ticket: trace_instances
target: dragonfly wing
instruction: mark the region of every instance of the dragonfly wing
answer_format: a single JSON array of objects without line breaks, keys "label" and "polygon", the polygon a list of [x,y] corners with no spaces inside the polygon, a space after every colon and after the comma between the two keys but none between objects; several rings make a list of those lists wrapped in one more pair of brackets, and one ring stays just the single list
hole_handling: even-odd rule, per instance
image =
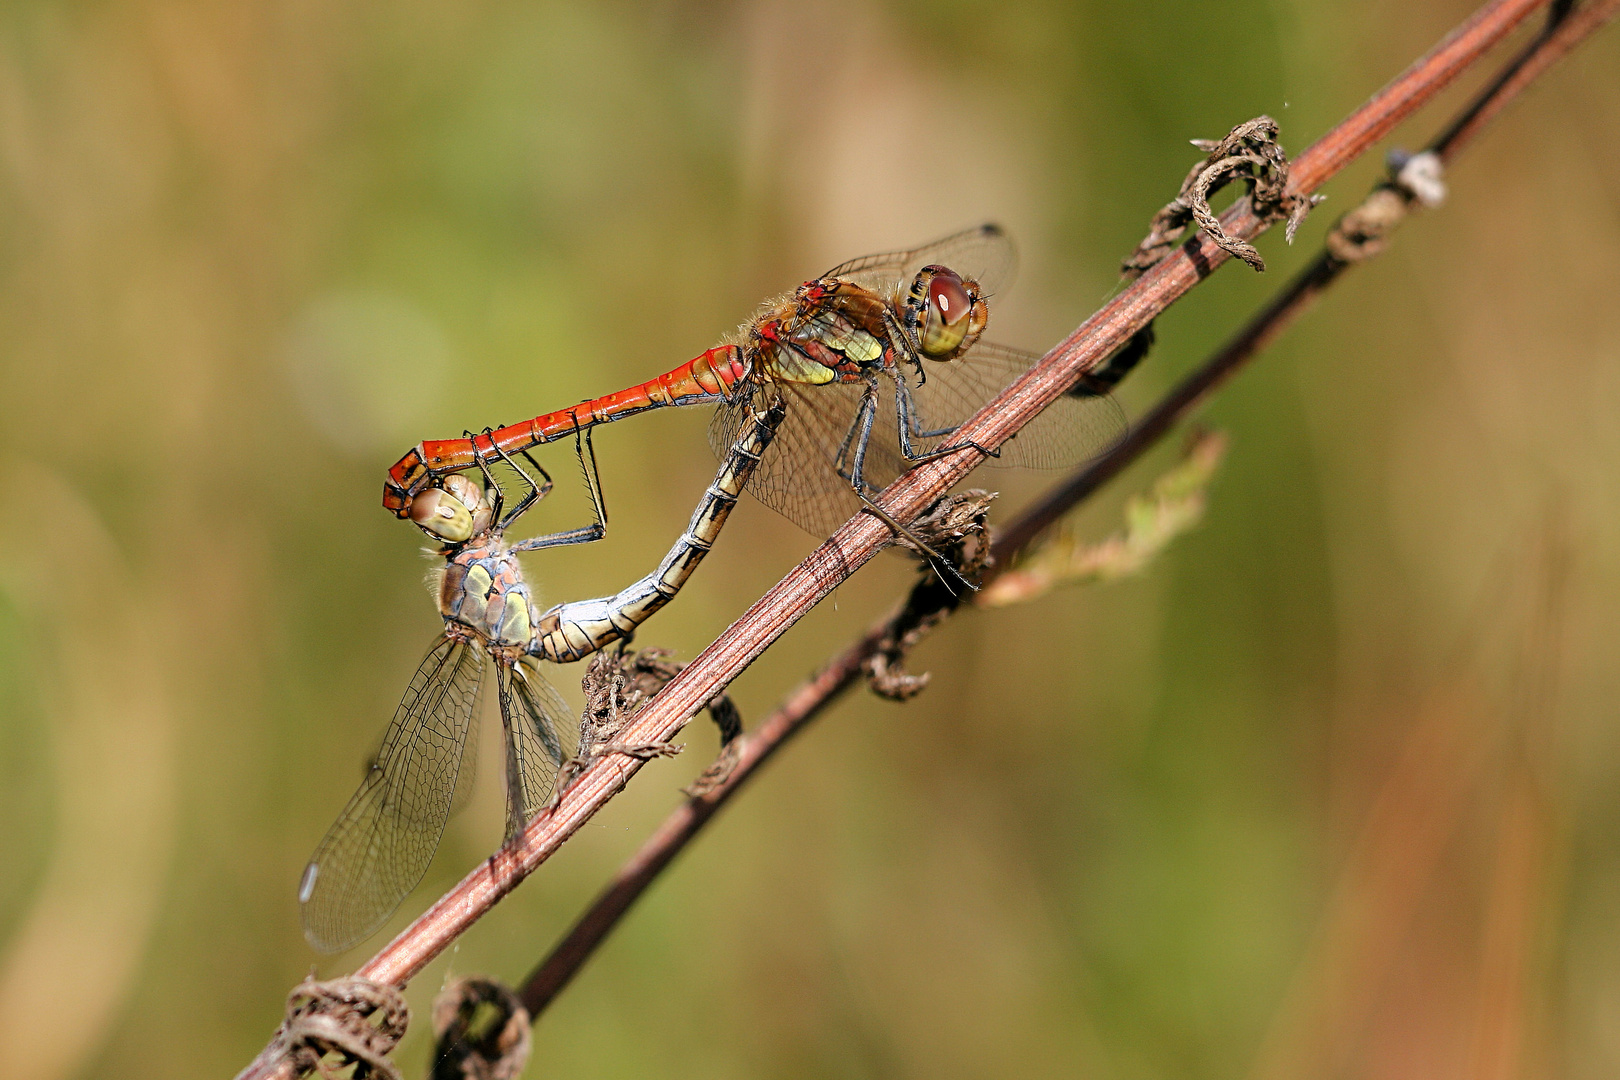
[{"label": "dragonfly wing", "polygon": [[[1001,447],[1001,455],[989,464],[1033,468],[1067,468],[1107,451],[1122,439],[1129,427],[1126,415],[1112,395],[1102,394],[1080,397],[1062,396]],[[990,343],[980,343],[958,360],[925,366],[926,382],[911,389],[918,416],[918,427],[924,430],[951,429],[951,433],[923,440],[926,449],[950,444],[956,429],[1039,359],[1036,355]]]},{"label": "dragonfly wing", "polygon": [[875,254],[848,261],[827,272],[824,276],[849,280],[880,293],[897,283],[906,286],[925,265],[941,264],[978,283],[984,296],[992,296],[1010,287],[1016,266],[1016,251],[1010,239],[998,225],[985,224],[944,238],[916,249]]},{"label": "dragonfly wing", "polygon": [[480,744],[480,720],[483,710],[476,707],[476,702],[468,721],[464,744],[467,749],[456,772],[455,783],[449,814],[452,818],[461,813],[470,802],[476,785],[478,753],[477,749]]},{"label": "dragonfly wing", "polygon": [[577,718],[545,678],[536,659],[524,655],[515,665],[498,664],[497,676],[506,741],[506,774],[508,798],[507,839],[511,839],[541,810],[553,789],[559,769],[573,754],[577,738]]},{"label": "dragonfly wing", "polygon": [[387,731],[373,767],[317,849],[305,871],[300,892],[305,937],[318,951],[342,952],[375,932],[423,877],[442,836],[462,771],[469,727],[478,707],[485,653],[476,644],[445,636],[432,648],[414,676]]},{"label": "dragonfly wing", "polygon": [[[710,426],[710,443],[717,457],[723,457],[770,393],[779,392],[787,404],[787,412],[771,446],[766,451],[746,489],[759,500],[818,538],[825,538],[861,509],[850,482],[838,470],[838,455],[859,414],[863,385],[833,383],[813,387],[784,382],[756,392],[757,401],[745,398],[718,409]],[[895,434],[894,410],[886,386],[877,408],[865,458],[864,475],[870,487],[880,490],[903,470]]]}]

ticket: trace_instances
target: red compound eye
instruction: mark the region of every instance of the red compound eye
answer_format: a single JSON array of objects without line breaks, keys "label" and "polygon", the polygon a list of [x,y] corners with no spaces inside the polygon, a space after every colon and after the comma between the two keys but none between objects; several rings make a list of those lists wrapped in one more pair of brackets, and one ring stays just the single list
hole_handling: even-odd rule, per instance
[{"label": "red compound eye", "polygon": [[945,271],[935,275],[929,286],[929,304],[932,313],[936,313],[942,322],[948,326],[957,324],[968,316],[971,308],[971,301],[958,275],[950,271]]},{"label": "red compound eye", "polygon": [[927,288],[927,304],[918,344],[923,355],[936,359],[947,359],[954,355],[966,337],[973,302],[959,275],[942,267],[935,270]]}]

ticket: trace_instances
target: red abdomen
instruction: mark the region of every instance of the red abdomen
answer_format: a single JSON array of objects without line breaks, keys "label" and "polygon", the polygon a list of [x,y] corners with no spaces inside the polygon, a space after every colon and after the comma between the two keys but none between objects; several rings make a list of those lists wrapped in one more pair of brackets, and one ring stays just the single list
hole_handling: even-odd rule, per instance
[{"label": "red abdomen", "polygon": [[641,384],[561,410],[469,438],[422,442],[391,467],[382,498],[385,507],[402,517],[407,515],[412,497],[436,477],[476,466],[479,455],[487,460],[497,456],[496,449],[513,454],[579,431],[655,408],[718,403],[726,399],[747,372],[741,348],[732,344],[713,348],[677,368]]}]

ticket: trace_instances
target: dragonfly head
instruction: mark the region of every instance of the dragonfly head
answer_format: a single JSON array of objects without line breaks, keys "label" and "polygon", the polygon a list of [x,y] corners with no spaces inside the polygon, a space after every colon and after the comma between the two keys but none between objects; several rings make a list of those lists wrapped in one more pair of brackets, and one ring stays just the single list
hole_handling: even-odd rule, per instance
[{"label": "dragonfly head", "polygon": [[903,304],[905,325],[913,332],[921,355],[931,360],[948,361],[961,356],[977,342],[987,322],[988,308],[977,283],[941,265],[930,265],[923,268],[913,280]]},{"label": "dragonfly head", "polygon": [[432,486],[414,496],[407,511],[409,518],[433,538],[449,543],[461,543],[487,530],[492,522],[492,512],[484,491],[479,484],[460,474],[453,474],[440,479]]}]

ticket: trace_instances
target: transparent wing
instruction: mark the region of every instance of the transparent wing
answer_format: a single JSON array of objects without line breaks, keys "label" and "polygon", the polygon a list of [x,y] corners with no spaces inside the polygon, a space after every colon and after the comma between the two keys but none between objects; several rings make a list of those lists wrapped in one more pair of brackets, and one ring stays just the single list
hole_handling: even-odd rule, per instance
[{"label": "transparent wing", "polygon": [[[850,483],[837,470],[837,456],[857,417],[864,387],[858,384],[805,385],[782,382],[773,387],[786,400],[787,412],[770,447],[766,451],[746,489],[756,498],[818,538],[825,538],[861,509]],[[865,477],[871,487],[880,488],[904,471],[896,439],[893,401],[880,399],[865,460]],[[744,398],[717,409],[710,427],[710,444],[717,457],[724,457],[770,390],[759,390],[755,400]]]},{"label": "transparent wing", "polygon": [[445,636],[435,644],[416,672],[393,718],[371,770],[323,840],[305,870],[300,892],[305,937],[316,950],[332,953],[344,951],[376,931],[421,880],[438,845],[456,793],[468,742],[467,735],[478,705],[485,655],[479,646]]},{"label": "transparent wing", "polygon": [[907,285],[924,266],[935,264],[943,265],[978,282],[985,296],[991,296],[1010,288],[1016,264],[1016,251],[1010,239],[998,225],[986,224],[944,238],[916,249],[875,254],[851,260],[833,268],[823,276],[849,280],[880,293],[897,284]]},{"label": "transparent wing", "polygon": [[524,655],[515,665],[497,664],[497,679],[506,740],[506,777],[508,797],[507,839],[511,839],[541,810],[553,789],[560,766],[572,756],[577,742],[577,719],[545,678],[536,659]]},{"label": "transparent wing", "polygon": [[[1002,447],[1000,457],[988,461],[992,465],[1047,469],[1072,467],[1114,447],[1128,431],[1127,415],[1112,396],[1103,393],[1082,397],[1062,396]],[[925,383],[910,390],[918,412],[918,427],[924,430],[956,429],[1038,360],[1037,355],[982,341],[960,359],[944,363],[924,363]],[[921,440],[924,450],[950,444],[952,435],[940,435]]]},{"label": "transparent wing", "polygon": [[467,749],[456,772],[455,786],[449,812],[451,819],[460,814],[469,804],[476,785],[478,753],[477,749],[480,744],[480,721],[483,711],[477,707],[476,703],[467,722],[467,731],[463,741]]}]

